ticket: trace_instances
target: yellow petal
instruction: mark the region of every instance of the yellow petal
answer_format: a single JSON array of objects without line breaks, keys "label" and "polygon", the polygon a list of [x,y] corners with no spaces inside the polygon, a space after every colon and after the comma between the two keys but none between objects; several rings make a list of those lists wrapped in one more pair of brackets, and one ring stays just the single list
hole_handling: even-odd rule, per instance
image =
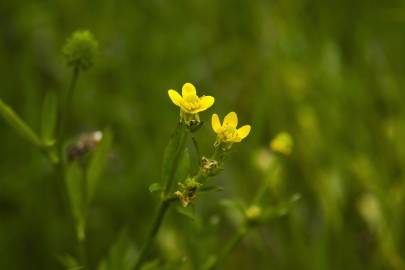
[{"label": "yellow petal", "polygon": [[168,93],[169,96],[172,101],[175,105],[180,106],[180,105],[182,98],[178,92],[174,90],[169,90]]},{"label": "yellow petal", "polygon": [[213,105],[215,101],[215,98],[211,96],[204,96],[202,97],[201,97],[199,101],[200,101],[200,107],[198,111],[198,112],[203,111],[207,109]]},{"label": "yellow petal", "polygon": [[230,142],[234,143],[237,142],[241,142],[242,140],[243,139],[237,136],[234,137],[228,138],[227,141]]},{"label": "yellow petal", "polygon": [[212,127],[215,133],[220,133],[222,126],[221,128],[221,124],[219,118],[217,114],[213,114],[212,117],[212,122],[211,120]]},{"label": "yellow petal", "polygon": [[250,134],[251,126],[249,125],[245,125],[238,129],[238,137],[242,139],[243,139],[248,136],[249,132]]},{"label": "yellow petal", "polygon": [[235,112],[231,112],[227,114],[224,119],[223,125],[225,126],[229,126],[235,128],[237,127],[238,120],[237,115]]},{"label": "yellow petal", "polygon": [[182,88],[182,95],[184,99],[187,96],[195,96],[196,94],[196,90],[194,86],[190,83],[185,83]]}]

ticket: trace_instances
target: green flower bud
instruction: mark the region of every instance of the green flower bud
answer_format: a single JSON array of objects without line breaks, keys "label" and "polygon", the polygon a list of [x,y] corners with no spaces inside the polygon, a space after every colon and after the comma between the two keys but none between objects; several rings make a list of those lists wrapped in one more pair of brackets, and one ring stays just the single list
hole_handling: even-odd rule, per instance
[{"label": "green flower bud", "polygon": [[76,31],[67,41],[63,49],[63,54],[66,60],[67,65],[76,68],[80,70],[86,70],[90,68],[93,64],[98,50],[98,43],[93,36],[89,31]]}]

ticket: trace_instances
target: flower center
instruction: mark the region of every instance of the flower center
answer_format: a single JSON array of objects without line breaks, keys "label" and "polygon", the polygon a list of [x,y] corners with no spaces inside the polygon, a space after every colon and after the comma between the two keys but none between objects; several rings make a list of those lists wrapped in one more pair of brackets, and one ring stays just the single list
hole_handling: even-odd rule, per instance
[{"label": "flower center", "polygon": [[183,98],[184,102],[183,106],[184,105],[188,110],[194,110],[199,108],[200,104],[198,96],[194,95],[189,95]]},{"label": "flower center", "polygon": [[236,128],[233,127],[228,125],[225,125],[224,128],[223,134],[224,138],[229,139],[239,136],[238,135]]}]

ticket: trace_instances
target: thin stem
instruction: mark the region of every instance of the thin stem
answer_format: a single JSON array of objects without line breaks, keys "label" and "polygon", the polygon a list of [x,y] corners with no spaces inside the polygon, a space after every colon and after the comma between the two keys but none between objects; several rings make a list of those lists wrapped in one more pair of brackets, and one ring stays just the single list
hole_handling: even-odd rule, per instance
[{"label": "thin stem", "polygon": [[82,183],[83,197],[82,199],[84,203],[82,226],[77,233],[78,247],[78,251],[83,269],[89,269],[87,263],[87,256],[86,247],[87,237],[86,232],[87,216],[89,205],[89,203],[87,195],[88,194],[87,187],[87,181],[86,169],[85,164],[81,164],[82,178],[83,179]]},{"label": "thin stem", "polygon": [[167,197],[169,194],[174,181],[174,179],[179,161],[184,151],[189,133],[187,129],[181,124],[179,124],[176,130],[176,132],[175,136],[178,136],[177,148],[174,155],[173,159],[171,162],[171,164],[167,178],[165,180],[165,184],[164,197]]},{"label": "thin stem", "polygon": [[157,234],[163,221],[165,214],[167,211],[170,205],[170,201],[168,200],[162,200],[159,207],[158,211],[156,215],[153,223],[146,240],[143,245],[138,256],[134,269],[134,270],[138,270],[141,267],[144,260],[147,255],[147,253],[151,246],[153,241]]},{"label": "thin stem", "polygon": [[165,188],[162,194],[162,199],[157,213],[154,220],[151,228],[145,242],[141,248],[135,265],[133,270],[138,270],[142,265],[159,230],[163,222],[164,217],[172,201],[170,194],[171,192],[171,188],[173,184],[178,164],[183,153],[185,148],[189,132],[185,128],[182,124],[179,124],[172,139],[176,140],[176,149],[173,158],[170,162],[168,171],[167,176],[163,175],[163,177],[165,184]]},{"label": "thin stem", "polygon": [[65,135],[67,123],[67,120],[70,113],[70,109],[73,96],[77,83],[79,75],[79,69],[78,67],[74,67],[72,77],[69,86],[67,90],[66,95],[61,95],[60,101],[61,107],[60,117],[59,121],[60,127],[59,126],[58,146],[59,162],[63,163],[64,161],[64,155],[63,151],[65,142]]},{"label": "thin stem", "polygon": [[213,257],[203,266],[202,270],[212,270],[217,268],[221,266],[225,261],[225,260],[228,256],[239,243],[243,238],[246,234],[248,230],[246,226],[241,226],[228,241],[225,246],[221,253],[219,253],[219,255]]},{"label": "thin stem", "polygon": [[[196,151],[196,152],[198,159],[201,158],[201,154],[198,143],[194,136],[193,135],[192,140],[193,144]],[[197,161],[200,162],[200,160]]]},{"label": "thin stem", "polygon": [[[245,217],[245,221],[240,225],[240,227],[228,241],[222,251],[219,255],[215,255],[208,259],[204,266],[203,264],[202,270],[212,270],[217,268],[223,264],[225,260],[229,255],[232,251],[238,244],[252,227],[248,220]],[[253,205],[259,204],[262,199],[267,191],[270,185],[270,179],[266,179],[266,181],[263,181],[256,194],[252,202],[252,206]],[[269,173],[273,174],[276,169],[278,168],[279,164],[277,160],[274,160],[273,164],[269,169]]]},{"label": "thin stem", "polygon": [[275,172],[277,169],[279,165],[279,163],[277,159],[275,159],[272,164],[268,170],[268,172],[269,176],[264,180],[256,193],[256,194],[252,202],[252,205],[259,204],[262,199],[270,187],[271,182],[270,182],[272,177],[274,177]]},{"label": "thin stem", "polygon": [[[57,150],[58,160],[57,167],[58,177],[60,180],[60,186],[65,186],[65,175],[66,165],[64,149],[65,143],[66,131],[67,123],[69,118],[72,101],[75,89],[76,88],[79,75],[79,67],[74,67],[71,79],[69,85],[66,92],[61,94],[59,99],[60,103],[59,121],[59,125],[57,145]],[[87,261],[86,248],[86,243],[85,228],[86,220],[82,220],[83,224],[74,224],[77,231],[76,236],[77,234],[78,253],[83,269],[88,269]],[[86,188],[85,170],[86,169],[82,168],[83,176],[83,188]],[[67,191],[63,188],[63,194],[66,199],[65,201],[68,201]],[[84,216],[86,216],[87,208],[87,204],[84,209],[85,213]],[[88,202],[86,198],[83,198],[84,202]],[[86,192],[85,190],[84,195],[85,196]]]},{"label": "thin stem", "polygon": [[87,263],[87,257],[86,246],[86,242],[85,238],[83,239],[78,239],[78,249],[81,263],[82,267],[83,270],[89,269]]}]

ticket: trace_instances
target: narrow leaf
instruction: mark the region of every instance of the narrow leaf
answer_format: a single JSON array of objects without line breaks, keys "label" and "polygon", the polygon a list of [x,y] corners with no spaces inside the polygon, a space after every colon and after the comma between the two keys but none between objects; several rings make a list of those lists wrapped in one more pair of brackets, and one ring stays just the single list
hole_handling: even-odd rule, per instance
[{"label": "narrow leaf", "polygon": [[36,146],[41,146],[41,142],[39,138],[29,126],[15,113],[13,109],[6,104],[0,99],[0,114],[11,127],[13,127],[18,134]]},{"label": "narrow leaf", "polygon": [[106,128],[103,133],[102,139],[100,143],[93,154],[89,164],[86,172],[87,188],[87,198],[89,202],[92,199],[99,180],[107,161],[109,151],[111,147],[112,141],[112,133],[110,129]]},{"label": "narrow leaf", "polygon": [[149,186],[149,190],[152,194],[152,192],[162,191],[163,189],[162,185],[159,183],[154,183]]},{"label": "narrow leaf", "polygon": [[43,106],[42,104],[41,127],[41,138],[44,143],[44,144],[48,145],[53,143],[54,141],[55,132],[57,121],[57,97],[55,92],[53,91],[48,91],[44,99]]},{"label": "narrow leaf", "polygon": [[80,264],[76,258],[69,254],[65,254],[58,257],[59,261],[66,270],[76,270],[83,269],[83,268]]},{"label": "narrow leaf", "polygon": [[188,175],[189,176],[191,163],[190,160],[190,156],[188,148],[185,148],[179,159],[178,166],[175,175],[175,179],[180,181],[185,179]]},{"label": "narrow leaf", "polygon": [[127,231],[128,230],[123,230],[120,234],[115,242],[112,246],[108,255],[101,263],[98,269],[101,270],[132,270],[135,264],[136,255],[136,250],[134,245]]},{"label": "narrow leaf", "polygon": [[163,159],[162,172],[162,181],[165,185],[165,192],[169,192],[170,189],[173,183],[173,179],[174,179],[177,167],[185,146],[187,135],[187,130],[183,125],[179,124],[176,129],[169,142],[165,150]]},{"label": "narrow leaf", "polygon": [[216,192],[223,191],[224,189],[224,188],[219,186],[213,185],[207,185],[209,186],[204,186],[198,190],[201,192],[216,191]]},{"label": "narrow leaf", "polygon": [[176,209],[178,213],[194,221],[196,220],[195,211],[193,207],[186,207],[178,206]]},{"label": "narrow leaf", "polygon": [[66,167],[66,175],[65,179],[66,183],[67,191],[71,207],[71,210],[76,222],[77,228],[77,233],[80,240],[84,235],[85,206],[84,182],[82,170],[77,162],[71,162]]}]

